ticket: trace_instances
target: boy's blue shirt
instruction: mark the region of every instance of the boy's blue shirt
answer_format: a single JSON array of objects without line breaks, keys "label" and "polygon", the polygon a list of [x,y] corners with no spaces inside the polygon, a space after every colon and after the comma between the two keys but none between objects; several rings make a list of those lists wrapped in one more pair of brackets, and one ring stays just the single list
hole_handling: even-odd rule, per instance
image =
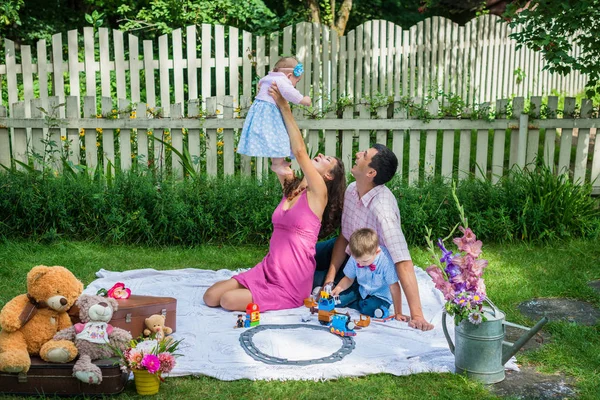
[{"label": "boy's blue shirt", "polygon": [[389,288],[391,284],[398,282],[398,278],[394,264],[389,253],[385,247],[381,246],[381,251],[375,259],[373,263],[377,267],[372,272],[369,267],[359,268],[355,259],[350,257],[343,270],[345,276],[352,279],[356,279],[359,285],[359,293],[363,299],[370,295],[380,298],[392,304],[393,302]]}]

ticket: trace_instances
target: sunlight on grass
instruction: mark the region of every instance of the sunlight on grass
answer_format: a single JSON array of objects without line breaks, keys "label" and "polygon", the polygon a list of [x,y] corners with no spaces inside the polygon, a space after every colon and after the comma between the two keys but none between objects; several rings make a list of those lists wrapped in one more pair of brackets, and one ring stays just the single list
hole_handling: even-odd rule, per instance
[{"label": "sunlight on grass", "polygon": [[[83,242],[60,242],[48,245],[30,242],[6,241],[0,243],[0,305],[17,295],[25,292],[27,272],[36,264],[63,265],[71,269],[86,285],[94,280],[96,272],[102,268],[115,271],[148,268],[163,270],[180,268],[231,269],[251,267],[261,260],[268,249],[261,247],[205,246],[191,248],[173,247],[108,246]],[[483,255],[490,263],[484,274],[490,298],[506,313],[508,321],[529,325],[534,322],[522,316],[516,307],[520,302],[536,297],[565,297],[588,301],[600,307],[600,295],[586,284],[591,280],[600,278],[600,247],[597,242],[578,240],[543,246],[532,246],[524,244],[490,245],[484,243]],[[218,399],[259,398],[282,399],[346,399],[350,398],[397,399],[420,399],[424,398],[457,399],[466,398],[489,399],[496,398],[482,385],[453,374],[418,374],[398,377],[385,374],[356,378],[347,378],[323,382],[288,381],[284,382],[250,381],[246,380],[225,382],[203,376],[168,379],[155,399]],[[554,321],[543,328],[552,335],[549,342],[536,351],[518,354],[519,362],[536,366],[542,373],[561,372],[574,377],[579,397],[593,399],[600,390],[600,326],[586,327]],[[412,248],[411,253],[415,264],[424,269],[430,264],[430,256],[424,249]],[[131,382],[119,399],[138,398]]]}]

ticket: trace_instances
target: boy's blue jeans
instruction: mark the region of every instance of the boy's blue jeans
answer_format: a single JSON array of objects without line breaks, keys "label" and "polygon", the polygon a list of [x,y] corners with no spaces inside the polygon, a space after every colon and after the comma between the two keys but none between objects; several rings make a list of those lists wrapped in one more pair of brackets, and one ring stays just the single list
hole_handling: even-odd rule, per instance
[{"label": "boy's blue jeans", "polygon": [[[357,282],[355,280],[350,288],[346,291],[340,294],[340,299],[341,303],[337,307],[348,307],[357,310],[362,314],[373,317],[376,309],[389,310],[390,303],[380,298],[373,296],[368,296],[363,299],[360,295]],[[347,294],[345,293],[352,290],[353,295]]]}]

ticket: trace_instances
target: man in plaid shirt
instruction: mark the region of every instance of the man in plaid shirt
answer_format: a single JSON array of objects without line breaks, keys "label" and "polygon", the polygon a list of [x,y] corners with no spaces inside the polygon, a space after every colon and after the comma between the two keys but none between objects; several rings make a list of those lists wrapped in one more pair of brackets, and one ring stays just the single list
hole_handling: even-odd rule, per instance
[{"label": "man in plaid shirt", "polygon": [[[396,155],[384,145],[376,144],[373,148],[356,153],[356,161],[351,171],[356,181],[349,185],[345,194],[342,222],[342,234],[335,239],[318,243],[316,256],[317,266],[314,285],[333,285],[343,277],[342,270],[348,258],[348,239],[356,229],[371,228],[377,232],[381,245],[387,248],[395,265],[398,276],[408,302],[411,318],[408,326],[425,331],[432,329],[433,325],[424,319],[414,268],[400,224],[400,215],[396,199],[385,185],[395,174],[398,164]],[[397,314],[397,320],[401,319],[402,315]],[[353,289],[349,288],[342,296]]]}]

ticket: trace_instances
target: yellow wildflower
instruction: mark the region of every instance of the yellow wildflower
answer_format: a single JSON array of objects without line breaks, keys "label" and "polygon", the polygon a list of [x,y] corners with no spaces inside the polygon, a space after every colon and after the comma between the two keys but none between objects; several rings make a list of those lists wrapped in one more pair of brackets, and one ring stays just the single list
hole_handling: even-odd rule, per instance
[{"label": "yellow wildflower", "polygon": [[220,150],[216,153],[219,155],[222,155],[223,153],[224,152]]},{"label": "yellow wildflower", "polygon": [[61,135],[61,141],[66,141],[67,139],[67,137],[63,135]]},{"label": "yellow wildflower", "polygon": [[222,133],[223,132],[223,128],[218,128],[217,131],[218,133]]},{"label": "yellow wildflower", "polygon": [[224,142],[222,141],[218,141],[217,144],[218,147],[222,147],[224,144]]},{"label": "yellow wildflower", "polygon": [[102,118],[102,115],[101,114],[97,114],[96,117],[98,118]]},{"label": "yellow wildflower", "polygon": [[233,110],[237,113],[241,112],[241,107],[238,107]]},{"label": "yellow wildflower", "polygon": [[99,147],[100,147],[100,143],[98,142],[96,142],[96,146]]},{"label": "yellow wildflower", "polygon": [[130,118],[132,119],[136,118],[136,111],[132,111],[130,114]]},{"label": "yellow wildflower", "polygon": [[221,111],[217,109],[216,112],[217,115],[221,113]]},{"label": "yellow wildflower", "polygon": [[82,145],[81,148],[81,150],[85,151],[85,145]]},{"label": "yellow wildflower", "polygon": [[80,128],[79,132],[79,136],[82,137],[83,137],[85,133],[85,129],[84,128]]},{"label": "yellow wildflower", "polygon": [[134,141],[133,139],[132,139],[130,139],[130,143],[132,143],[133,145]]},{"label": "yellow wildflower", "polygon": [[148,131],[147,134],[148,136],[152,136],[153,132],[152,131]]},{"label": "yellow wildflower", "polygon": [[101,134],[103,131],[103,129],[101,128],[96,128],[96,132]]}]

